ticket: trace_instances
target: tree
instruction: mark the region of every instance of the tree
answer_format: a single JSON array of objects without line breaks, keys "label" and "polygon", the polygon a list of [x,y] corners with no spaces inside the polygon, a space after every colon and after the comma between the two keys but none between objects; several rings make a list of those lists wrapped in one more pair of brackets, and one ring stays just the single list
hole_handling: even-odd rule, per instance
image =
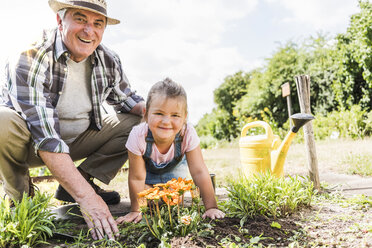
[{"label": "tree", "polygon": [[361,9],[360,13],[355,14],[351,18],[350,25],[345,34],[339,34],[337,38],[338,40],[337,46],[338,64],[339,68],[337,72],[337,78],[334,83],[333,87],[335,91],[337,100],[340,106],[348,109],[355,104],[360,104],[364,110],[371,110],[372,88],[372,4],[368,1],[359,1],[359,5]]}]

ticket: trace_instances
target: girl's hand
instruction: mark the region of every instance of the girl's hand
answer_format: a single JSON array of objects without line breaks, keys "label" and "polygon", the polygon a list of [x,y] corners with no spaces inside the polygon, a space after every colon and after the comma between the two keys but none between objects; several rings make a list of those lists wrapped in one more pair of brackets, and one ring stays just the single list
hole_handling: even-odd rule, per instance
[{"label": "girl's hand", "polygon": [[132,222],[137,223],[141,221],[142,217],[142,216],[141,212],[131,212],[127,214],[127,215],[119,217],[116,221],[117,224],[121,224],[125,222]]},{"label": "girl's hand", "polygon": [[213,219],[217,219],[224,218],[225,217],[225,213],[220,210],[216,208],[212,208],[208,209],[203,215],[202,218],[205,219],[207,217],[211,218],[213,221]]}]

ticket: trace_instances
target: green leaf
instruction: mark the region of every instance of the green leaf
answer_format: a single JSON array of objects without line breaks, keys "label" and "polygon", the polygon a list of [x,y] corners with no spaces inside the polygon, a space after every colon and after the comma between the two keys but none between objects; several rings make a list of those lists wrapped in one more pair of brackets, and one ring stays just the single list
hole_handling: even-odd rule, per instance
[{"label": "green leaf", "polygon": [[281,225],[277,222],[273,221],[271,224],[271,227],[279,229],[281,229]]}]

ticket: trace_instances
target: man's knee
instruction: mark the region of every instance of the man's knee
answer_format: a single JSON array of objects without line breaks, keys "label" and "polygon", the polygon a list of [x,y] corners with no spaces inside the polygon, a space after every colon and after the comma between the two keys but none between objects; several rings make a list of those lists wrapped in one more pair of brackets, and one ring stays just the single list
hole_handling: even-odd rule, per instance
[{"label": "man's knee", "polygon": [[141,117],[136,115],[125,113],[117,113],[119,114],[112,115],[105,118],[105,122],[108,124],[119,133],[123,134],[127,136],[134,126],[140,123],[141,121]]},{"label": "man's knee", "polygon": [[27,127],[26,123],[23,119],[18,113],[11,109],[6,107],[0,107],[0,143],[2,143],[8,140],[13,140],[14,142],[14,139],[18,140],[29,141],[30,137],[30,133]]}]

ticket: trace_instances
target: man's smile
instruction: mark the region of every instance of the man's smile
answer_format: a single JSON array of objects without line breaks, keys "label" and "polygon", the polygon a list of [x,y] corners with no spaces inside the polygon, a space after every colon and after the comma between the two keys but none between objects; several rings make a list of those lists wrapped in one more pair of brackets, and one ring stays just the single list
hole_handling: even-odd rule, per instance
[{"label": "man's smile", "polygon": [[83,39],[85,38],[78,37],[79,40],[85,43],[90,43],[94,40]]}]

